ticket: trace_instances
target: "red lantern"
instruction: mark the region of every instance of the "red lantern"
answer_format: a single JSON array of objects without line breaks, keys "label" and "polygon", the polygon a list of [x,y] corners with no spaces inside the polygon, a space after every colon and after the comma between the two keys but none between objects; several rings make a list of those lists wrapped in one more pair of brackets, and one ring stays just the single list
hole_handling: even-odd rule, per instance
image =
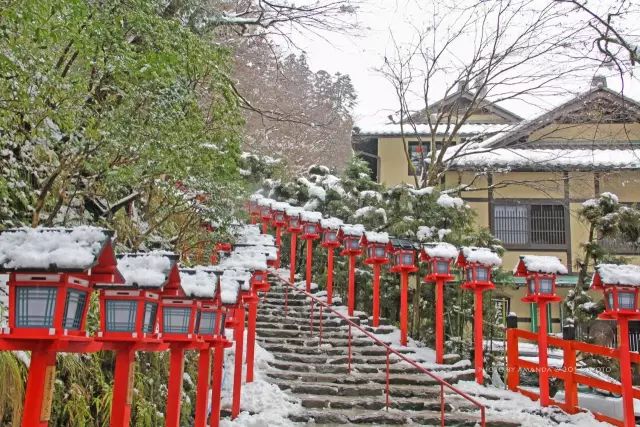
[{"label": "red lantern", "polygon": [[279,202],[272,202],[271,206],[272,220],[272,225],[279,227],[284,227],[287,223],[286,210],[291,206],[287,203]]},{"label": "red lantern", "polygon": [[322,217],[321,213],[315,212],[303,211],[300,216],[302,223],[302,238],[306,240],[314,240],[319,238],[321,232],[320,221]]},{"label": "red lantern", "polygon": [[640,319],[640,311],[638,307],[638,295],[640,288],[640,266],[634,265],[599,264],[596,268],[592,281],[591,287],[603,291],[605,303],[605,310],[599,317],[603,319],[614,319],[618,321],[620,339],[619,344],[619,358],[621,383],[622,387],[623,419],[625,427],[635,426],[634,393],[632,375],[632,370],[629,341],[629,321]]},{"label": "red lantern", "polygon": [[373,287],[372,285],[373,299],[372,322],[374,327],[379,327],[379,304],[380,282],[380,275],[381,265],[388,263],[387,250],[387,246],[389,242],[389,237],[387,233],[365,232],[361,239],[361,246],[365,247],[367,257],[364,262],[373,266],[374,273],[373,276]]},{"label": "red lantern", "polygon": [[296,261],[297,251],[297,236],[302,230],[302,223],[300,217],[300,215],[303,210],[302,208],[292,206],[286,209],[287,229],[291,236],[290,239],[290,283],[293,284],[295,280]]},{"label": "red lantern", "polygon": [[362,248],[360,244],[360,240],[365,230],[361,224],[352,225],[348,224],[343,224],[340,228],[338,236],[342,244],[343,248],[340,254],[341,256],[347,255],[349,258],[349,268],[347,302],[349,316],[353,316],[355,307],[355,275],[356,257],[362,253]]},{"label": "red lantern", "polygon": [[419,270],[415,264],[415,246],[413,242],[405,239],[390,238],[387,249],[393,262],[390,271],[400,273],[401,280],[400,291],[400,328],[401,334],[400,341],[403,346],[407,345],[408,294],[408,275]]},{"label": "red lantern", "polygon": [[74,229],[54,228],[16,229],[0,232],[0,272],[9,274],[8,285],[9,292],[8,307],[9,312],[8,327],[0,329],[0,350],[22,350],[31,351],[31,355],[22,418],[23,425],[36,426],[46,426],[50,417],[51,406],[46,404],[53,398],[53,388],[49,386],[55,382],[56,352],[94,352],[101,349],[86,332],[86,318],[94,282],[120,283],[124,281],[117,269],[113,251],[110,231],[92,227],[79,227]]},{"label": "red lantern", "polygon": [[333,301],[333,278],[334,250],[341,245],[338,236],[338,232],[340,227],[343,223],[340,219],[336,218],[321,219],[321,226],[323,230],[323,236],[321,245],[327,249],[327,283],[326,287],[327,295],[327,303],[331,305]]},{"label": "red lantern", "polygon": [[427,243],[423,245],[420,256],[422,261],[426,263],[427,272],[423,280],[427,283],[434,283],[436,287],[435,333],[436,349],[436,363],[444,363],[444,287],[445,283],[454,279],[451,269],[451,265],[458,255],[458,251],[456,247],[449,243],[443,242]]},{"label": "red lantern", "polygon": [[265,198],[260,194],[254,194],[250,197],[249,206],[249,212],[252,225],[255,224],[260,218],[261,213],[261,209],[259,203],[258,203],[260,199]]},{"label": "red lantern", "polygon": [[468,247],[463,247],[460,251],[457,262],[458,266],[463,268],[463,275],[464,281],[461,287],[474,292],[475,305],[474,310],[474,357],[476,380],[479,384],[483,384],[484,378],[483,335],[483,291],[496,288],[491,280],[491,273],[493,268],[501,264],[501,259],[495,252],[488,248]]}]

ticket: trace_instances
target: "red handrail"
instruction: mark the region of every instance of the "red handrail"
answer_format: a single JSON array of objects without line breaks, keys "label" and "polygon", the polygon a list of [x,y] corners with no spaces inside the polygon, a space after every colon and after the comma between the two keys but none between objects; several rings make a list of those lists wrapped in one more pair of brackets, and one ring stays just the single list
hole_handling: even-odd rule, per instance
[{"label": "red handrail", "polygon": [[[290,288],[295,292],[301,293],[311,299],[311,308],[312,312],[310,317],[311,333],[313,333],[313,304],[316,303],[320,305],[320,334],[322,333],[322,308],[326,309],[343,320],[346,321],[349,327],[348,341],[349,351],[349,365],[348,372],[351,373],[351,344],[352,328],[355,328],[377,344],[385,348],[387,356],[386,373],[386,405],[388,410],[389,404],[389,355],[393,353],[402,360],[412,366],[420,372],[427,375],[434,380],[440,385],[440,396],[441,426],[445,426],[445,410],[444,389],[446,386],[449,390],[470,402],[480,410],[480,426],[486,427],[486,421],[485,406],[469,395],[465,393],[420,365],[415,361],[389,346],[374,335],[361,327],[346,316],[335,310],[332,306],[321,300],[305,290],[297,288],[287,280],[273,271],[272,274],[276,276],[280,281],[286,285],[286,289]],[[320,336],[320,343],[323,338]]]}]

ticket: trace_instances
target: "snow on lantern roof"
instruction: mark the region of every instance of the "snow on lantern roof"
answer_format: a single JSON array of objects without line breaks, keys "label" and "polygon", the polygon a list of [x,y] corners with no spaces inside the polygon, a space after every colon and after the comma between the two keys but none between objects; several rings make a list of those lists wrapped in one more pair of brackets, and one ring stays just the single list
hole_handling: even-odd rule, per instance
[{"label": "snow on lantern roof", "polygon": [[388,233],[384,232],[380,232],[366,231],[364,234],[365,240],[366,238],[367,243],[378,243],[387,244],[389,241],[389,237]]},{"label": "snow on lantern roof", "polygon": [[523,273],[518,266],[523,265],[526,271],[533,272],[551,274],[567,274],[568,272],[567,268],[558,257],[552,256],[525,255],[520,257],[520,261],[514,270],[514,273]]},{"label": "snow on lantern roof", "polygon": [[286,212],[286,211],[290,206],[288,203],[284,202],[273,201],[271,204],[271,208],[274,210],[281,212]]},{"label": "snow on lantern roof", "polygon": [[439,242],[435,243],[427,243],[423,244],[422,249],[426,255],[430,258],[439,258],[453,260],[458,256],[459,252],[457,248],[453,245],[449,243],[445,242]]},{"label": "snow on lantern roof", "polygon": [[222,304],[228,305],[237,303],[239,295],[240,289],[240,283],[236,277],[235,271],[231,270],[224,271],[219,280],[220,298]]},{"label": "snow on lantern roof", "polygon": [[125,285],[143,288],[162,288],[167,282],[172,269],[176,264],[178,260],[178,255],[169,252],[155,251],[146,253],[135,253],[123,254],[118,256],[118,269],[122,274],[125,279]]},{"label": "snow on lantern roof", "polygon": [[291,216],[299,216],[304,210],[303,208],[296,206],[292,206],[290,205],[285,211],[286,215]]},{"label": "snow on lantern roof", "polygon": [[361,224],[343,224],[340,228],[344,236],[354,236],[358,237],[362,236],[365,232],[365,227]]},{"label": "snow on lantern roof", "polygon": [[202,266],[196,266],[195,268],[189,269],[180,269],[181,288],[187,297],[196,298],[214,298],[218,283],[218,278],[215,272],[212,270]]},{"label": "snow on lantern roof", "polygon": [[321,221],[322,219],[322,214],[319,212],[312,211],[308,211],[304,210],[305,211],[300,212],[300,217],[302,221],[307,222],[317,223]]},{"label": "snow on lantern roof", "polygon": [[272,199],[264,197],[263,197],[257,200],[257,202],[258,206],[267,207],[271,207],[271,204],[275,201]]},{"label": "snow on lantern roof", "polygon": [[[617,285],[636,286],[640,286],[640,266],[636,265],[599,264],[596,268],[596,272],[600,279],[600,282],[605,285]],[[595,274],[592,282],[592,286],[595,279]]]},{"label": "snow on lantern roof", "polygon": [[250,201],[255,202],[265,197],[263,195],[258,193],[255,193],[250,196]]},{"label": "snow on lantern roof", "polygon": [[490,248],[469,246],[470,247],[463,247],[461,250],[466,262],[483,264],[481,265],[496,267],[502,265],[502,260],[496,252]]},{"label": "snow on lantern roof", "polygon": [[6,230],[0,233],[0,271],[31,270],[85,271],[93,267],[98,261],[99,256],[113,235],[112,231],[90,226],[80,226],[73,228],[23,228]]},{"label": "snow on lantern roof", "polygon": [[325,229],[334,230],[334,231],[339,229],[342,224],[343,226],[343,221],[337,218],[333,217],[329,218],[321,219],[320,223],[322,228]]},{"label": "snow on lantern roof", "polygon": [[220,267],[228,269],[243,269],[256,271],[257,270],[263,271],[267,270],[267,257],[264,250],[261,250],[261,247],[245,247],[243,248],[238,248],[228,257],[222,260]]},{"label": "snow on lantern roof", "polygon": [[[247,291],[251,290],[251,280],[252,274],[248,271],[240,269],[226,269],[221,277],[221,285],[225,278],[234,280],[238,283],[240,287],[239,289],[243,291]],[[224,292],[224,289],[221,290]]]}]

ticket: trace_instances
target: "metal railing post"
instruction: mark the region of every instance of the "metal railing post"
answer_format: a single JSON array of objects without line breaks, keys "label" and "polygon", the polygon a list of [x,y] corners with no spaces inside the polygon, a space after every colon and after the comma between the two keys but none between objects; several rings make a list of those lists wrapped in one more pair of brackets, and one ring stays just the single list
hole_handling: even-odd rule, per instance
[{"label": "metal railing post", "polygon": [[351,340],[351,335],[352,329],[351,324],[349,324],[348,333],[348,372],[350,375],[351,371],[351,359],[352,355]]},{"label": "metal railing post", "polygon": [[390,352],[388,348],[386,350],[386,385],[385,389],[386,395],[386,410],[388,411],[390,404],[390,360],[389,362],[390,356]]},{"label": "metal railing post", "polygon": [[323,307],[324,306],[320,305],[320,311],[319,338],[319,345],[320,347],[322,343],[323,327]]},{"label": "metal railing post", "polygon": [[444,427],[445,425],[445,414],[444,416],[445,411],[444,394],[444,384],[440,382],[440,400],[441,420],[441,426]]}]

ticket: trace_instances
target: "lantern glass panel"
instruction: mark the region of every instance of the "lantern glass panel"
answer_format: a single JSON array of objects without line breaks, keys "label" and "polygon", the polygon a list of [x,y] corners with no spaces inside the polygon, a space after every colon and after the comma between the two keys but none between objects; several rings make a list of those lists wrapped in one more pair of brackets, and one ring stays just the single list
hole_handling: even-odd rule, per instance
[{"label": "lantern glass panel", "polygon": [[197,334],[205,334],[209,335],[215,333],[215,312],[200,312],[200,318],[197,330]]},{"label": "lantern glass panel", "polygon": [[53,287],[28,287],[18,286],[16,296],[17,300],[16,309],[16,323],[17,327],[30,328],[49,328],[53,326],[53,318],[55,310],[57,292],[57,288]]},{"label": "lantern glass panel", "polygon": [[396,254],[394,258],[395,260],[395,264],[397,265],[401,265],[401,256],[400,254]]},{"label": "lantern glass panel", "polygon": [[360,245],[358,240],[354,238],[350,238],[348,239],[347,240],[347,247],[352,250],[356,250],[360,248]]},{"label": "lantern glass panel", "polygon": [[276,217],[275,215],[276,221],[281,222],[285,221],[284,220],[284,214],[282,213],[276,213]]},{"label": "lantern glass panel", "polygon": [[607,309],[612,310],[614,309],[614,297],[613,292],[608,292],[606,295],[605,302],[606,300]]},{"label": "lantern glass panel", "polygon": [[257,282],[262,282],[263,280],[263,274],[261,273],[257,274],[255,274],[254,279]]},{"label": "lantern glass panel", "polygon": [[293,217],[289,219],[289,223],[290,227],[295,228],[297,228],[299,225],[299,218]]},{"label": "lantern glass panel", "polygon": [[635,293],[627,291],[622,291],[618,290],[618,308],[624,310],[635,310]]},{"label": "lantern glass panel", "polygon": [[552,294],[553,292],[553,280],[549,278],[541,278],[540,281],[540,288],[539,292],[542,294]]},{"label": "lantern glass panel", "polygon": [[536,293],[535,280],[536,279],[531,278],[527,279],[527,280],[529,292],[530,294],[534,294]]},{"label": "lantern glass panel", "polygon": [[307,224],[304,226],[304,230],[306,234],[315,234],[316,232],[315,224]]},{"label": "lantern glass panel", "polygon": [[106,300],[106,330],[112,332],[132,332],[135,330],[137,309],[137,301],[127,300]]},{"label": "lantern glass panel", "polygon": [[186,334],[189,332],[189,323],[191,315],[191,308],[175,307],[163,307],[163,333]]},{"label": "lantern glass panel", "polygon": [[270,213],[270,208],[266,207],[261,209],[261,215],[265,217],[270,216],[271,212]]},{"label": "lantern glass panel", "polygon": [[473,271],[470,267],[466,269],[466,277],[469,282],[473,281]]},{"label": "lantern glass panel", "polygon": [[374,247],[375,253],[375,257],[380,258],[385,258],[386,256],[386,251],[384,247],[380,246],[376,246]]},{"label": "lantern glass panel", "polygon": [[449,272],[449,262],[445,261],[437,261],[436,266],[437,270],[437,274],[448,274]]},{"label": "lantern glass panel", "polygon": [[326,231],[324,234],[324,238],[326,242],[335,242],[337,239],[337,232],[335,231]]},{"label": "lantern glass panel", "polygon": [[476,280],[479,281],[487,281],[488,279],[488,268],[482,267],[477,267],[476,270]]},{"label": "lantern glass panel", "polygon": [[145,305],[145,311],[143,329],[144,333],[150,333],[154,332],[155,328],[158,303],[146,302]]},{"label": "lantern glass panel", "polygon": [[413,258],[413,254],[411,253],[407,253],[403,254],[403,262],[402,260],[403,265],[413,265],[414,263]]},{"label": "lantern glass panel", "polygon": [[69,289],[67,291],[64,315],[63,328],[71,330],[79,330],[82,322],[82,315],[83,315],[87,297],[87,292],[85,292]]}]

